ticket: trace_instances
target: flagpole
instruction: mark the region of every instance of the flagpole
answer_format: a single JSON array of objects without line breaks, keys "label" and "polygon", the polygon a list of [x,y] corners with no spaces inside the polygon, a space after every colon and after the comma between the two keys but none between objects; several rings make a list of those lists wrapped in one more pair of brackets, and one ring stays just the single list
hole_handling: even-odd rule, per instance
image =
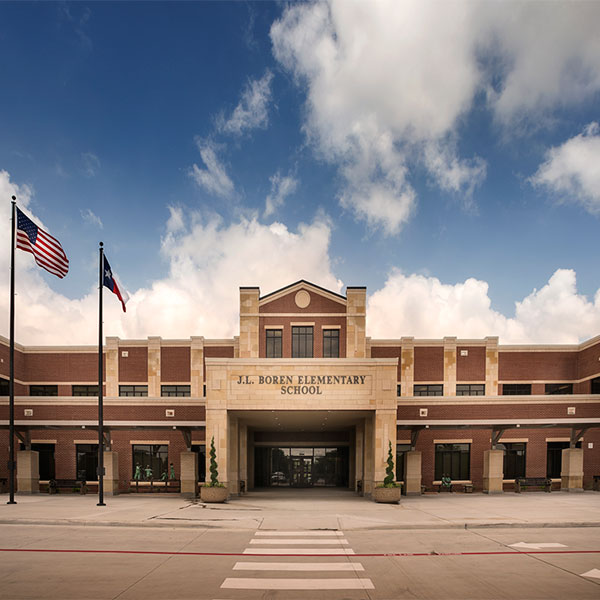
[{"label": "flagpole", "polygon": [[98,486],[99,500],[96,506],[105,506],[104,499],[103,481],[104,475],[104,442],[103,419],[103,268],[104,264],[103,249],[103,242],[99,242],[99,328],[98,351],[98,455]]},{"label": "flagpole", "polygon": [[10,281],[10,335],[9,358],[9,466],[9,500],[6,504],[17,504],[14,499],[15,491],[15,456],[14,433],[14,333],[15,311],[14,307],[15,285],[15,242],[16,220],[16,196],[12,195],[11,244]]}]

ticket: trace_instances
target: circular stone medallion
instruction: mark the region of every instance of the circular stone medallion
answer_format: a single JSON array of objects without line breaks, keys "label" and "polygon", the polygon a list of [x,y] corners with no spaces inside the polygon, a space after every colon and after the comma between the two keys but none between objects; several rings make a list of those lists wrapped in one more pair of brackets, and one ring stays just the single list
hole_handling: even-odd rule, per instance
[{"label": "circular stone medallion", "polygon": [[311,298],[309,293],[304,290],[299,290],[295,296],[295,301],[296,305],[300,308],[307,308],[310,303]]}]

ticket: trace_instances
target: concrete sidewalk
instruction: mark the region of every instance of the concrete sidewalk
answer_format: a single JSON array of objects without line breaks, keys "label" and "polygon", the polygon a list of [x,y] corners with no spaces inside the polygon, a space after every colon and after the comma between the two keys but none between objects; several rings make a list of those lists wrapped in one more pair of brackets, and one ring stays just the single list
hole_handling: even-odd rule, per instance
[{"label": "concrete sidewalk", "polygon": [[600,492],[588,492],[576,494],[561,492],[546,493],[542,492],[508,493],[496,496],[480,494],[427,494],[423,496],[403,498],[400,505],[377,504],[345,489],[282,489],[254,491],[242,497],[234,497],[226,504],[204,504],[199,501],[157,494],[105,496],[106,507],[97,507],[97,495],[44,495],[16,496],[17,505],[7,505],[8,494],[0,494],[0,524],[150,527],[173,527],[284,530],[337,529],[345,531],[407,529],[435,529],[489,527],[600,527]]}]

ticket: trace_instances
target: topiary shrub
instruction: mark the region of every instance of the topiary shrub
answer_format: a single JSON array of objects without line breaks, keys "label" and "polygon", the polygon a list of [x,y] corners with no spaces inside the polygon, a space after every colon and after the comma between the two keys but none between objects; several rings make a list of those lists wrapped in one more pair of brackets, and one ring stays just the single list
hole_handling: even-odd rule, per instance
[{"label": "topiary shrub", "polygon": [[206,486],[211,487],[224,487],[224,485],[218,482],[218,465],[216,459],[216,452],[214,444],[214,435],[211,440],[210,453],[209,452],[210,460],[210,468],[209,466],[210,474],[210,483],[207,483]]},{"label": "topiary shrub", "polygon": [[392,451],[392,445],[390,440],[389,442],[388,455],[387,459],[386,476],[383,482],[383,487],[393,488],[396,487],[401,487],[402,484],[400,482],[396,482],[393,456]]}]

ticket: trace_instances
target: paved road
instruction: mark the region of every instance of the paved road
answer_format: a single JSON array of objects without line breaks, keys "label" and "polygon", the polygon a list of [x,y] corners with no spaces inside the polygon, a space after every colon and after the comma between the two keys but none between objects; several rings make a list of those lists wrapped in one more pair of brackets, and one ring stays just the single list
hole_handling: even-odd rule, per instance
[{"label": "paved road", "polygon": [[[105,527],[73,527],[0,525],[0,546],[6,550],[0,553],[0,599],[142,599],[151,600],[188,599],[207,600],[276,599],[295,600],[393,600],[407,598],[459,599],[516,598],[531,599],[597,599],[600,595],[600,527],[569,528],[382,531],[326,531],[190,529]],[[538,544],[537,549],[522,544]]]}]

